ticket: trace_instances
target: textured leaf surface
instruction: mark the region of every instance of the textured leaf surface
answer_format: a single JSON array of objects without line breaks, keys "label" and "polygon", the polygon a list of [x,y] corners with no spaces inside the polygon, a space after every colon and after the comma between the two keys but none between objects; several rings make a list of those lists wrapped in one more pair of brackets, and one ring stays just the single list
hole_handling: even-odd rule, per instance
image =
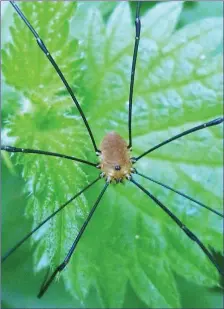
[{"label": "textured leaf surface", "polygon": [[[61,276],[71,294],[86,307],[91,290],[97,293],[100,307],[124,307],[125,294],[129,285],[147,307],[182,307],[180,294],[174,272],[197,284],[209,287],[219,284],[217,272],[200,250],[160,209],[131,183],[122,185],[110,185],[67,268]],[[222,41],[222,22],[220,18],[210,18],[196,22],[177,31],[175,29],[181,9],[179,1],[157,5],[142,17],[142,33],[139,50],[134,97],[133,131],[134,137],[133,155],[137,155],[163,140],[198,124],[219,116],[222,112],[222,58],[216,51]],[[123,2],[117,5],[106,24],[96,5],[86,9],[86,18],[82,28],[82,40],[77,43],[69,34],[76,38],[76,19],[74,18],[70,29],[69,21],[75,10],[73,3],[41,3],[35,4],[23,3],[21,7],[37,29],[73,87],[89,120],[98,144],[108,131],[115,130],[127,139],[127,104],[134,37],[134,29],[128,3]],[[95,160],[91,145],[81,120],[72,102],[65,92],[61,82],[21,20],[16,17],[12,29],[12,41],[3,49],[3,70],[5,81],[17,92],[14,114],[10,108],[10,116],[7,123],[8,137],[15,137],[15,146],[43,149]],[[139,161],[135,166],[148,175],[186,193],[216,209],[221,209],[222,193],[222,127],[218,126],[192,134],[161,148]],[[25,214],[33,219],[33,227],[88,183],[99,175],[93,168],[64,160],[33,155],[16,155],[12,159],[23,166],[22,175],[27,182],[26,191],[30,194]],[[35,245],[34,266],[36,271],[48,265],[55,266],[61,262],[67,253],[85,218],[103,186],[101,182],[77,200],[36,234],[32,241]],[[136,176],[139,181],[171,210],[209,246],[222,250],[222,228],[221,219],[176,195]],[[5,91],[5,102],[10,102],[10,95]]]}]

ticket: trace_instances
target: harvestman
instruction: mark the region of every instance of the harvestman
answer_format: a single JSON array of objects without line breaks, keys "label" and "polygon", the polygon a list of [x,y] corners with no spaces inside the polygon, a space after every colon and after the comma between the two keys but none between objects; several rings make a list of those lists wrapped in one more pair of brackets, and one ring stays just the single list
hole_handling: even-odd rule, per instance
[{"label": "harvestman", "polygon": [[223,117],[218,118],[202,124],[185,131],[162,142],[146,151],[138,157],[131,157],[130,154],[132,146],[132,103],[135,74],[135,70],[141,31],[140,12],[141,3],[137,2],[135,21],[135,26],[136,30],[133,57],[132,62],[129,98],[128,130],[129,136],[129,143],[127,144],[120,135],[114,132],[108,133],[104,138],[98,150],[91,128],[72,90],[61,71],[43,42],[35,30],[14,1],[9,1],[13,7],[32,33],[35,38],[38,45],[49,60],[58,74],[76,106],[84,122],[96,154],[100,159],[98,163],[94,163],[71,156],[57,153],[34,149],[27,149],[2,145],[0,149],[10,152],[20,152],[26,154],[37,154],[64,158],[89,165],[101,170],[100,176],[75,195],[69,200],[43,221],[20,241],[3,256],[2,261],[4,261],[18,248],[35,232],[44,224],[58,213],[71,202],[101,179],[105,178],[105,184],[87,218],[83,224],[68,253],[64,260],[54,271],[51,275],[46,277],[39,291],[38,298],[42,297],[58,273],[62,271],[68,263],[80,239],[96,209],[103,195],[112,181],[119,183],[126,179],[137,187],[142,191],[160,207],[181,229],[189,238],[197,244],[214,265],[220,274],[224,275],[222,271],[207,248],[203,244],[194,233],[189,230],[165,205],[135,180],[132,174],[137,174],[192,201],[198,205],[207,209],[224,219],[224,215],[213,209],[183,193],[174,189],[169,186],[144,175],[136,170],[133,166],[143,157],[155,150],[181,137],[202,129],[220,124],[224,121]]}]

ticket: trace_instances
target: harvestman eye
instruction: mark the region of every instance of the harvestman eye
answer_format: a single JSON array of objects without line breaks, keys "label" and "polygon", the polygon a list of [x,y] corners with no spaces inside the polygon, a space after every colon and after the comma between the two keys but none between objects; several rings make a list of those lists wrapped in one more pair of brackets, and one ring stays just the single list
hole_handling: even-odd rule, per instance
[{"label": "harvestman eye", "polygon": [[214,214],[224,218],[223,214],[212,208],[200,202],[184,193],[174,189],[167,185],[149,177],[143,174],[133,167],[140,159],[164,145],[191,133],[213,126],[221,124],[224,119],[221,117],[207,122],[180,133],[149,149],[137,157],[130,157],[130,151],[132,147],[132,106],[135,76],[135,72],[141,31],[140,10],[141,3],[137,2],[135,20],[135,30],[134,46],[130,79],[128,123],[128,134],[129,138],[128,143],[116,132],[111,132],[106,135],[98,150],[92,131],[79,103],[66,79],[42,40],[36,31],[14,1],[10,1],[11,4],[30,31],[30,36],[34,36],[39,47],[50,62],[70,95],[73,102],[77,108],[85,125],[95,152],[99,159],[99,163],[96,157],[96,162],[92,162],[71,156],[37,149],[21,148],[5,145],[1,145],[1,150],[9,152],[28,154],[35,154],[58,157],[88,165],[96,169],[100,169],[100,175],[89,184],[62,205],[54,212],[38,225],[12,248],[2,257],[2,263],[42,226],[56,215],[79,196],[99,181],[104,181],[102,189],[89,214],[82,226],[71,247],[66,257],[55,269],[50,276],[47,276],[41,286],[38,297],[42,297],[59,272],[65,268],[73,254],[87,226],[98,206],[104,194],[112,182],[121,182],[125,180],[133,184],[145,194],[173,220],[173,223],[177,224],[187,237],[197,244],[215,267],[221,275],[224,275],[210,252],[193,232],[188,228],[164,204],[147,190],[135,179],[135,175],[145,178],[193,202],[197,205],[210,211]]},{"label": "harvestman eye", "polygon": [[121,166],[120,165],[116,165],[115,168],[116,172],[117,171],[121,170]]}]

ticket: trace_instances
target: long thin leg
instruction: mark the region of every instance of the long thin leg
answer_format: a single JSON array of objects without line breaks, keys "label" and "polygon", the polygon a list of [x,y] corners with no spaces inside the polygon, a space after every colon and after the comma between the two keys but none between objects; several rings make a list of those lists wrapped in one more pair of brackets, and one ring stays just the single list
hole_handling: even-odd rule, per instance
[{"label": "long thin leg", "polygon": [[177,190],[176,190],[165,184],[151,178],[135,170],[135,174],[136,174],[155,183],[160,185],[161,186],[170,190],[186,198],[187,199],[192,201],[202,207],[209,210],[214,213],[223,218],[224,218],[224,215],[217,211],[202,203],[187,195]]},{"label": "long thin leg", "polygon": [[99,163],[94,163],[71,156],[66,155],[53,152],[44,151],[35,149],[24,148],[20,148],[9,146],[2,145],[0,149],[9,152],[19,152],[29,154],[37,154],[51,156],[59,157],[75,161],[87,164],[88,165],[96,167],[98,164]]},{"label": "long thin leg", "polygon": [[135,42],[133,56],[131,74],[130,88],[129,95],[129,116],[128,120],[129,138],[129,143],[128,148],[131,148],[132,146],[132,105],[133,93],[135,74],[136,61],[137,59],[138,49],[140,38],[141,25],[140,18],[140,10],[141,2],[139,1],[138,0],[137,4],[135,21],[136,33],[135,38]]},{"label": "long thin leg", "polygon": [[56,275],[64,269],[68,263],[80,239],[87,226],[97,207],[99,203],[109,184],[110,183],[106,182],[101,192],[96,201],[87,218],[82,226],[69,251],[63,262],[57,267],[49,278],[44,280],[43,284],[41,286],[40,291],[38,295],[38,298],[41,298],[48,288],[54,279]]},{"label": "long thin leg", "polygon": [[196,131],[203,129],[207,127],[214,126],[220,124],[224,121],[224,118],[222,117],[220,117],[218,118],[203,124],[197,126],[187,130],[175,136],[170,138],[159,144],[151,148],[136,158],[132,158],[133,162],[134,163],[140,159],[144,156],[157,149],[164,145],[169,143],[172,141]]},{"label": "long thin leg", "polygon": [[67,89],[80,114],[84,122],[87,129],[93,145],[95,152],[100,152],[97,148],[93,135],[87,120],[83,112],[81,107],[78,102],[72,90],[61,71],[53,58],[44,43],[30,23],[22,12],[14,1],[10,1],[11,4],[14,8],[18,14],[25,23],[36,39],[38,45],[47,57],[51,63]]},{"label": "long thin leg", "polygon": [[61,206],[54,212],[45,219],[29,233],[12,248],[1,258],[1,262],[3,262],[16,250],[30,237],[42,226],[52,218],[63,209],[70,203],[74,200],[85,191],[88,189],[98,181],[102,177],[99,177],[96,179],[84,188],[70,199],[65,203]]},{"label": "long thin leg", "polygon": [[168,215],[181,229],[190,239],[197,243],[197,244],[202,250],[205,254],[210,260],[216,268],[221,275],[224,275],[223,271],[220,268],[217,264],[212,255],[209,251],[198,238],[198,237],[185,226],[170,210],[155,197],[148,191],[132,178],[130,181],[133,183],[149,197],[164,211],[168,214]]}]

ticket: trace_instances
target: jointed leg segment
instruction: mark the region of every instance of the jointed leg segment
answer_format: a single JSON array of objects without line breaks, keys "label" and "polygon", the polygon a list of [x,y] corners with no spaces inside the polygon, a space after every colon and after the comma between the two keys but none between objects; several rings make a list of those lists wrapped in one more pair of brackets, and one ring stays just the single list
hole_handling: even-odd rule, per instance
[{"label": "jointed leg segment", "polygon": [[153,151],[163,146],[164,145],[169,143],[181,137],[189,134],[194,132],[208,127],[213,126],[220,124],[224,121],[224,117],[220,117],[213,120],[202,124],[187,130],[170,138],[159,144],[151,148],[139,156],[135,158],[132,158],[134,163],[136,162],[143,157]]},{"label": "jointed leg segment", "polygon": [[131,72],[131,78],[129,94],[129,112],[128,119],[129,139],[129,143],[128,148],[130,149],[132,146],[132,106],[133,92],[134,86],[135,72],[137,57],[138,53],[138,49],[140,37],[141,28],[140,15],[140,10],[141,2],[139,1],[138,0],[137,4],[135,22],[136,31],[135,40],[134,51],[133,56]]},{"label": "jointed leg segment", "polygon": [[82,118],[87,129],[93,145],[95,152],[99,151],[97,148],[94,137],[91,130],[87,120],[83,112],[81,107],[66,79],[48,50],[44,43],[23,13],[14,1],[10,1],[11,4],[14,8],[18,14],[25,23],[34,36],[36,40],[38,45],[43,52],[49,60],[58,74],[66,88],[69,93],[79,112]]},{"label": "jointed leg segment", "polygon": [[106,182],[101,192],[96,201],[87,218],[81,228],[77,236],[74,241],[72,246],[69,251],[66,257],[62,263],[58,266],[49,278],[50,279],[45,279],[41,287],[40,291],[38,295],[38,298],[42,297],[43,295],[47,290],[49,286],[53,281],[56,275],[64,269],[68,263],[80,239],[87,226],[95,211],[99,203],[109,184],[109,183]]},{"label": "jointed leg segment", "polygon": [[45,219],[39,224],[21,240],[12,248],[2,257],[1,261],[3,262],[16,250],[29,238],[41,227],[47,222],[51,219],[69,204],[84,192],[96,183],[100,178],[99,176],[97,179],[96,179],[85,187],[79,192],[70,199],[65,203],[61,206],[54,212]]},{"label": "jointed leg segment", "polygon": [[99,163],[94,163],[71,156],[66,155],[53,152],[46,151],[34,149],[26,148],[21,148],[9,146],[2,145],[0,149],[9,152],[17,153],[32,154],[36,154],[50,156],[63,158],[78,162],[79,162],[92,166],[97,167],[97,164]]},{"label": "jointed leg segment", "polygon": [[174,189],[167,185],[156,180],[151,178],[151,177],[146,176],[141,173],[140,173],[136,170],[135,169],[135,174],[136,174],[155,183],[158,184],[163,187],[168,189],[186,198],[187,199],[192,201],[202,207],[209,210],[219,216],[223,218],[224,218],[224,215],[217,211],[202,203],[187,195],[182,192],[179,191]]},{"label": "jointed leg segment", "polygon": [[190,239],[197,243],[197,244],[202,250],[210,260],[216,268],[220,274],[224,276],[224,274],[222,270],[221,270],[219,266],[214,259],[212,255],[209,251],[198,238],[195,234],[188,229],[175,215],[162,203],[148,191],[136,181],[132,178],[131,181],[134,184],[149,197],[165,212],[168,214],[168,215],[181,229]]}]

